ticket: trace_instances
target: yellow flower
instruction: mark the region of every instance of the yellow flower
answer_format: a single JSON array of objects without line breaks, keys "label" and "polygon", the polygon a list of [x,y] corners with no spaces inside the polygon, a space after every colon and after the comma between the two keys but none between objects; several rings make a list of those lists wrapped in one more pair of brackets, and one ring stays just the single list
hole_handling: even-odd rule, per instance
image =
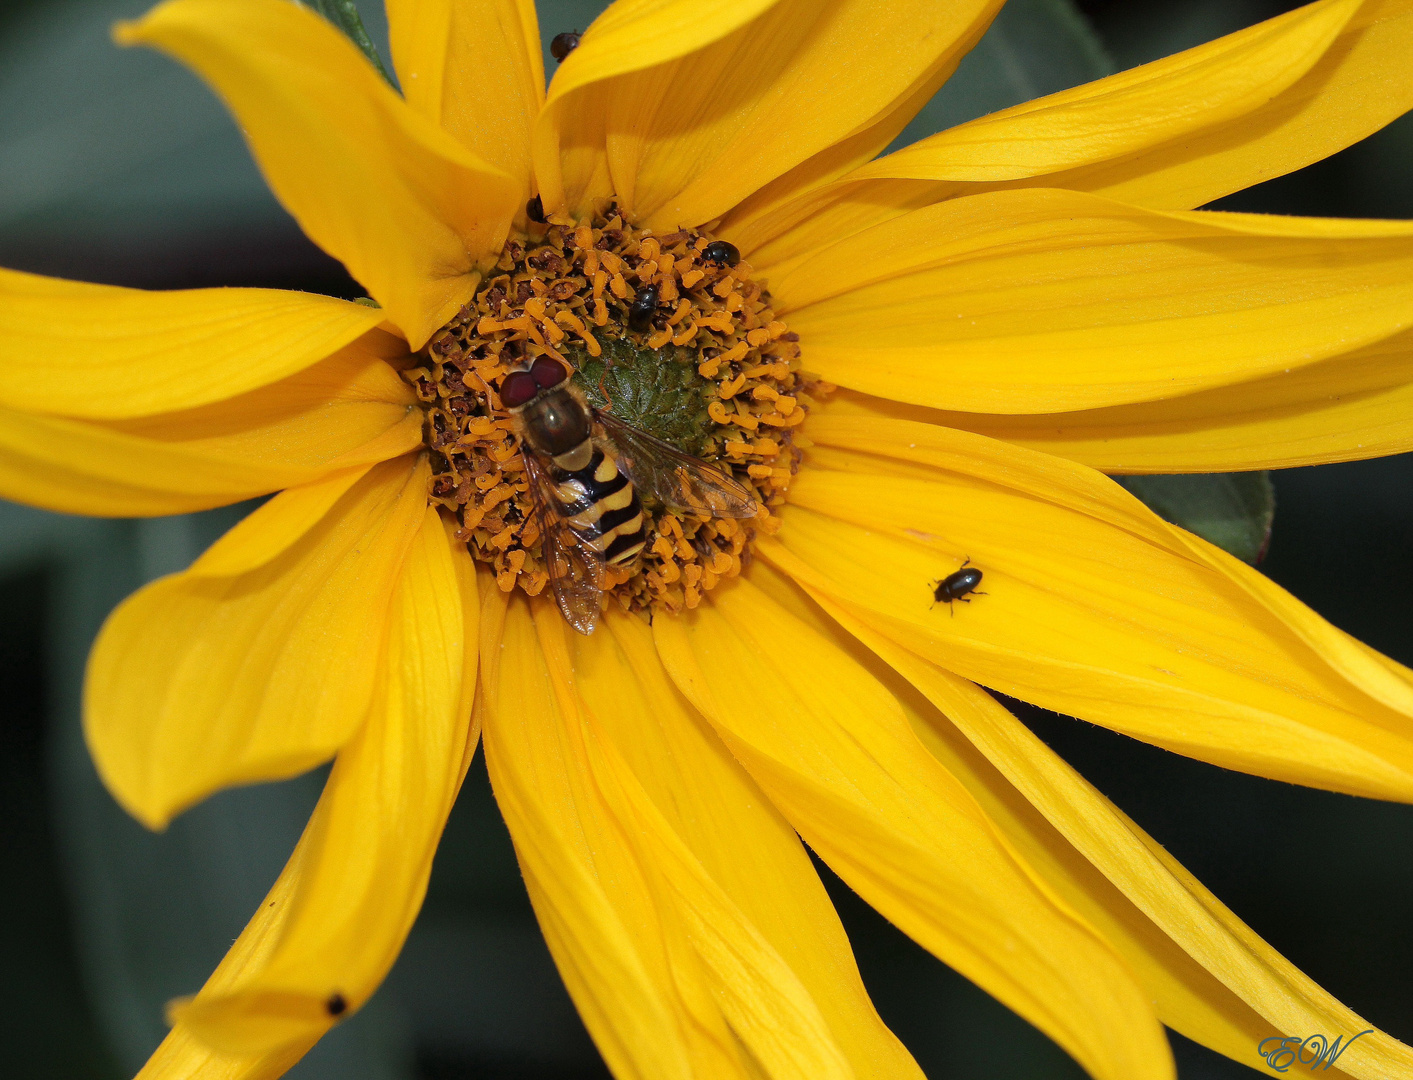
[{"label": "yellow flower", "polygon": [[[983,685],[1228,768],[1369,797],[1413,800],[1413,682],[1408,671],[1339,632],[1252,569],[1154,516],[1102,473],[1240,470],[1370,457],[1413,448],[1413,225],[1263,217],[1191,209],[1350,145],[1413,106],[1412,0],[1324,0],[1184,54],[969,123],[873,161],[985,30],[999,0],[617,0],[544,88],[537,23],[530,0],[387,0],[400,97],[332,25],[285,0],[170,0],[118,34],[185,60],[225,97],[278,197],[382,306],[249,288],[147,293],[3,273],[0,492],[56,510],[109,515],[176,514],[279,491],[184,572],[149,585],[113,613],[90,659],[87,736],[106,783],[126,808],[153,828],[222,786],[287,777],[334,758],[320,807],[272,893],[143,1072],[144,1077],[276,1077],[376,989],[417,913],[438,837],[478,737],[550,950],[598,1046],[617,1077],[918,1077],[918,1068],[874,1012],[801,837],[857,892],[924,946],[1044,1030],[1101,1080],[1172,1076],[1161,1024],[1256,1067],[1258,1041],[1275,1033],[1353,1034],[1369,1026],[1283,959],[982,689]],[[671,588],[667,545],[658,593],[616,593],[594,635],[574,635],[528,569],[537,547],[522,524],[470,542],[484,560],[525,543],[493,573],[467,550],[476,505],[430,481],[449,458],[424,443],[424,420],[452,398],[417,396],[417,371],[447,374],[426,343],[550,356],[560,321],[512,297],[483,319],[496,262],[530,275],[506,242],[609,226],[614,199],[636,243],[686,229],[682,260],[710,235],[733,243],[745,259],[694,311],[710,335],[747,333],[730,291],[763,282],[774,322],[786,384],[843,388],[812,406],[787,465],[750,475],[764,504],[789,491],[694,610]],[[1377,1031],[1339,1058],[1351,1077],[1413,1076],[1413,1052]],[[935,604],[933,586],[969,558],[985,580],[968,605]],[[753,394],[711,420],[745,430],[777,400]],[[654,247],[627,276],[683,284]],[[621,296],[602,332],[623,334]],[[494,380],[468,405],[494,406]],[[550,225],[526,215],[536,193]]]}]

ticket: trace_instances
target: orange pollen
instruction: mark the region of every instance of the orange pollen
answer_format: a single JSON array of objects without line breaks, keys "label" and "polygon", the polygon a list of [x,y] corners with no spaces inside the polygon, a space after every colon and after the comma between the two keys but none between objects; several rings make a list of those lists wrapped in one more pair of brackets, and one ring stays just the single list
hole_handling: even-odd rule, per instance
[{"label": "orange pollen", "polygon": [[[705,592],[749,563],[752,537],[779,529],[778,510],[802,457],[797,432],[817,397],[833,388],[802,373],[799,340],[772,312],[769,293],[731,246],[695,229],[660,234],[630,226],[612,205],[581,220],[556,215],[508,241],[492,276],[404,373],[426,410],[425,437],[434,467],[431,498],[460,523],[457,534],[475,558],[491,567],[502,590],[541,594],[549,584],[535,495],[527,472],[515,417],[499,398],[504,377],[546,356],[564,366],[591,409],[614,417],[732,476],[754,494],[760,509],[755,519],[737,520],[669,510],[644,497],[644,547],[631,563],[607,567],[604,589],[625,610],[674,611],[697,606]],[[595,444],[613,447],[596,421]]]}]

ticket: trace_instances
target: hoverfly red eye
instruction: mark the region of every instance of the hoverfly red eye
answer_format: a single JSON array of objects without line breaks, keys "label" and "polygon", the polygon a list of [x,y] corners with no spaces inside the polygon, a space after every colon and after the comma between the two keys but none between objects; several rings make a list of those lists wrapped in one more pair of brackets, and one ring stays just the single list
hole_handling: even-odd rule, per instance
[{"label": "hoverfly red eye", "polygon": [[500,395],[503,406],[509,409],[513,409],[525,404],[538,393],[540,388],[530,371],[514,371],[505,376],[500,385]]},{"label": "hoverfly red eye", "polygon": [[566,379],[567,375],[564,366],[547,356],[541,356],[534,361],[530,369],[530,373],[540,388],[547,389],[554,387]]}]

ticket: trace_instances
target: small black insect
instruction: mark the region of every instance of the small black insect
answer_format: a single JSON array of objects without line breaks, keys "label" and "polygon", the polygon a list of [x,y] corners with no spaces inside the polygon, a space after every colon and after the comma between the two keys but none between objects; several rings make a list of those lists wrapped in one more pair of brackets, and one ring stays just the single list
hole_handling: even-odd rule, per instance
[{"label": "small black insect", "polygon": [[740,252],[736,246],[723,240],[711,241],[703,250],[702,255],[704,261],[732,267],[738,265],[740,258]]},{"label": "small black insect", "polygon": [[556,61],[562,63],[571,52],[580,45],[581,35],[579,31],[571,31],[557,34],[550,43],[550,53]]},{"label": "small black insect", "polygon": [[339,1016],[347,1010],[348,1004],[344,996],[340,993],[335,992],[326,999],[325,1008],[329,1015],[335,1017]]},{"label": "small black insect", "polygon": [[543,224],[546,220],[541,196],[537,194],[526,203],[526,214],[530,221]]},{"label": "small black insect", "polygon": [[970,562],[969,556],[958,570],[934,583],[934,607],[936,602],[946,602],[954,615],[953,602],[958,601],[970,603],[969,593],[979,596],[988,594],[975,591],[982,580],[983,572],[976,568],[967,569]]},{"label": "small black insect", "polygon": [[654,285],[647,285],[638,290],[628,310],[628,322],[630,329],[640,332],[644,332],[649,329],[652,317],[656,312],[659,301],[659,288]]}]

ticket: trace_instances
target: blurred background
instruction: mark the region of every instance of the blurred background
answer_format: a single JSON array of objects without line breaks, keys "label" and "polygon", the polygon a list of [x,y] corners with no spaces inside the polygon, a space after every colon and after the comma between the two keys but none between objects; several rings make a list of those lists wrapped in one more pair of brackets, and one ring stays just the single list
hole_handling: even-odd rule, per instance
[{"label": "blurred background", "polygon": [[[190,811],[159,837],[128,821],[97,782],[78,733],[78,698],[85,652],[108,609],[143,582],[184,567],[245,509],[146,521],[87,521],[0,505],[0,1069],[7,1078],[117,1080],[133,1074],[163,1035],[162,1003],[198,988],[276,876],[316,799],[323,775],[225,793]],[[190,74],[155,54],[113,48],[107,30],[115,19],[141,14],[147,0],[0,0],[0,266],[146,288],[251,284],[359,296],[341,266],[314,248],[268,194],[224,108]],[[1369,802],[1224,772],[1070,719],[1020,708],[1025,720],[1279,950],[1362,1015],[1404,1041],[1413,1041],[1413,807]],[[302,1080],[584,1080],[606,1076],[542,944],[479,759],[453,814],[423,913],[384,990],[289,1074]],[[1399,458],[1276,474],[1277,516],[1265,572],[1345,630],[1404,663],[1412,663],[1413,462]],[[1011,0],[988,35],[900,141],[1189,47],[1296,6],[1276,0]],[[824,870],[879,1010],[932,1077],[1077,1078],[1081,1071],[1046,1039],[895,931]],[[1223,201],[1222,208],[1332,216],[1413,217],[1413,126],[1409,117],[1332,159]],[[1182,1080],[1249,1076],[1248,1070],[1174,1035]],[[543,36],[586,26],[602,4],[541,0]],[[386,41],[379,0],[359,4],[374,40]]]}]

